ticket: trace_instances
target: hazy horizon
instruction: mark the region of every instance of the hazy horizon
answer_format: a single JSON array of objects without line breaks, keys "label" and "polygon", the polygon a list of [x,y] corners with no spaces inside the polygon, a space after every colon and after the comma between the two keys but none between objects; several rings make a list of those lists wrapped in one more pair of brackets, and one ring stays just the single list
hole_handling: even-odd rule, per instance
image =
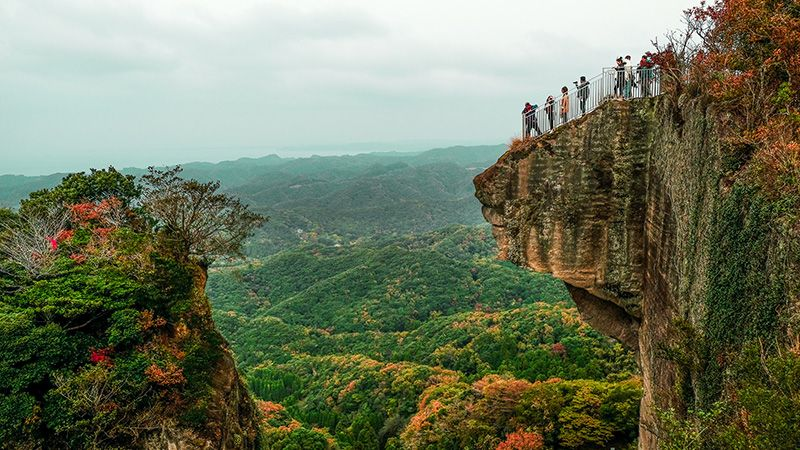
[{"label": "hazy horizon", "polygon": [[[144,169],[149,166],[168,166],[201,163],[215,164],[246,159],[257,159],[275,155],[285,159],[298,159],[314,157],[352,156],[376,153],[419,153],[436,149],[463,146],[467,147],[499,145],[501,143],[455,143],[430,141],[417,143],[411,141],[395,143],[358,143],[335,145],[301,146],[272,149],[265,149],[261,147],[232,149],[216,149],[212,148],[198,149],[186,149],[195,155],[183,159],[179,156],[150,163],[126,163],[124,159],[119,159],[119,163],[99,164],[90,164],[85,166],[65,167],[60,170],[44,172],[17,173],[11,172],[0,172],[0,176],[21,176],[32,177],[66,173],[85,172],[91,169],[101,169],[112,166],[119,170],[134,169]],[[208,155],[205,157],[197,156],[197,153]],[[234,156],[226,156],[231,152]]]},{"label": "hazy horizon", "polygon": [[415,151],[441,146],[503,143],[519,132],[519,112],[525,100],[539,101],[582,75],[592,76],[622,54],[637,56],[650,48],[650,40],[679,25],[682,10],[698,2],[687,0],[671,0],[645,6],[634,0],[544,2],[511,0],[500,6],[488,2],[356,0],[299,0],[295,2],[236,0],[224,2],[117,0],[6,0],[0,4],[0,173],[32,175],[81,170],[111,165],[122,167],[225,160],[295,152],[308,147],[340,148],[329,154],[352,153],[346,148],[369,143],[387,150],[415,147]]}]

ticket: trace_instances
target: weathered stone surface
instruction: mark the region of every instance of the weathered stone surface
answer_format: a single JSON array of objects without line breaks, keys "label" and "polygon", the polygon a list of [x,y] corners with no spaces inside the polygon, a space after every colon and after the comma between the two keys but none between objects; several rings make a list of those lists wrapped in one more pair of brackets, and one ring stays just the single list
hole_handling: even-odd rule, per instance
[{"label": "weathered stone surface", "polygon": [[674,393],[678,367],[663,357],[661,350],[675,343],[674,322],[678,318],[696,322],[703,315],[699,303],[690,299],[703,298],[706,251],[698,244],[707,228],[713,195],[719,188],[714,178],[719,172],[713,165],[719,161],[711,134],[706,128],[706,111],[694,104],[688,119],[673,117],[663,98],[628,101],[609,101],[598,110],[543,137],[516,142],[500,160],[475,179],[476,193],[500,247],[500,257],[539,272],[548,272],[565,281],[583,317],[598,330],[618,339],[636,352],[643,376],[644,396],[642,403],[640,444],[644,449],[657,447],[655,408],[681,407]]},{"label": "weathered stone surface", "polygon": [[628,103],[610,102],[607,107],[546,137],[519,143],[490,168],[476,178],[477,196],[483,204],[484,217],[492,224],[504,258],[537,271],[549,272],[576,288],[581,288],[592,296],[617,305],[636,325],[641,317],[645,249],[644,244],[645,200],[647,187],[646,168],[650,141],[648,108],[634,109]]},{"label": "weathered stone surface", "polygon": [[194,279],[193,305],[191,312],[192,327],[175,333],[197,333],[212,337],[214,342],[221,342],[220,355],[214,366],[209,387],[210,396],[205,413],[205,424],[197,429],[178,425],[177,421],[166,417],[159,431],[150,435],[146,438],[143,446],[148,449],[170,449],[179,450],[210,449],[221,450],[256,449],[259,425],[256,409],[248,391],[238,372],[230,349],[226,341],[216,330],[211,314],[211,307],[205,292],[207,273],[206,268],[196,267]]}]

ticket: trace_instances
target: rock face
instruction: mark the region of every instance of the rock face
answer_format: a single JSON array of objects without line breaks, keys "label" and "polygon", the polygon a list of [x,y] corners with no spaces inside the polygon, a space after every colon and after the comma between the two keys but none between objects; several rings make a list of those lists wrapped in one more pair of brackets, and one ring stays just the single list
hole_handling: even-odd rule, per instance
[{"label": "rock face", "polygon": [[207,420],[207,428],[200,430],[176,426],[173,421],[165,423],[161,431],[150,436],[143,447],[154,450],[183,450],[206,449],[232,450],[237,449],[258,449],[256,442],[258,430],[255,408],[246,388],[240,378],[230,354],[226,349],[224,356],[217,366],[212,384],[213,393]]},{"label": "rock face", "polygon": [[[211,307],[205,292],[207,272],[205,267],[196,267],[194,277],[193,307],[187,321],[191,323],[191,327],[179,328],[175,334],[200,333],[218,345],[217,357],[212,369],[204,423],[200,427],[192,428],[177,425],[175,421],[166,420],[160,431],[148,437],[143,447],[150,449],[184,450],[203,449],[236,450],[258,448],[258,417],[254,403],[239,374],[227,342],[217,331],[211,316]],[[166,339],[176,339],[175,335]]]},{"label": "rock face", "polygon": [[484,216],[492,225],[500,250],[500,257],[536,271],[552,273],[566,283],[584,319],[600,331],[617,339],[635,351],[643,375],[644,395],[642,402],[640,444],[644,449],[657,447],[656,408],[682,407],[682,400],[674,393],[680,370],[659,351],[676,343],[675,320],[681,318],[701,323],[703,308],[691,299],[703,298],[708,252],[697,241],[706,233],[719,186],[718,151],[703,108],[696,104],[685,118],[671,115],[664,98],[627,101],[611,100],[596,111],[545,136],[516,142],[495,165],[475,178],[476,195],[483,205]]}]

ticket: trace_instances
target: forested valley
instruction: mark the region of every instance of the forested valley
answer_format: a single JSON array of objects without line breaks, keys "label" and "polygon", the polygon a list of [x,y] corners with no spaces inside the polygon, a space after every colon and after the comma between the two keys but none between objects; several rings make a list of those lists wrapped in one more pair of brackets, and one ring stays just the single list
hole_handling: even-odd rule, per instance
[{"label": "forested valley", "polygon": [[503,149],[498,147],[440,149],[415,155],[374,155],[300,159],[268,168],[277,175],[259,177],[229,188],[271,219],[247,246],[248,259],[221,262],[211,269],[208,289],[217,325],[230,344],[264,415],[266,448],[417,449],[427,448],[460,449],[598,448],[635,446],[641,390],[632,353],[582,322],[563,284],[548,275],[532,273],[496,259],[496,245],[473,194],[472,177],[494,162]]},{"label": "forested valley", "polygon": [[[472,178],[494,162],[505,148],[501,146],[443,148],[419,153],[380,153],[330,157],[245,159],[216,164],[192,163],[182,168],[101,170],[61,177],[0,177],[3,233],[12,237],[35,231],[34,222],[13,225],[64,204],[68,214],[35,241],[45,246],[33,253],[30,270],[13,263],[13,251],[4,253],[3,268],[17,267],[4,281],[0,305],[7,339],[0,346],[0,436],[18,443],[49,442],[75,446],[138,445],[161,426],[198,440],[203,434],[236,442],[257,442],[264,449],[447,449],[632,448],[636,445],[641,384],[632,352],[583,323],[562,281],[496,260],[496,243],[475,199]],[[231,431],[219,404],[220,378],[236,372],[226,360],[227,349],[216,330],[226,339],[256,407],[260,422],[258,435],[244,422]],[[207,199],[217,199],[225,226],[242,226],[234,247],[211,236],[197,242],[194,222],[182,233],[175,215],[187,214]],[[232,404],[246,412],[247,402],[236,398]],[[203,285],[213,308],[209,313],[201,290]],[[60,346],[65,352],[37,359]]]}]

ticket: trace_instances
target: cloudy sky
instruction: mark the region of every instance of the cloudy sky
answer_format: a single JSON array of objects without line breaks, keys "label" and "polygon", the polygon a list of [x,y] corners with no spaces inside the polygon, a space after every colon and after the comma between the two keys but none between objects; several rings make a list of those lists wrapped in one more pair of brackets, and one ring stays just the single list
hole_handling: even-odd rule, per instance
[{"label": "cloudy sky", "polygon": [[648,49],[650,40],[679,25],[682,10],[698,2],[689,0],[293,0],[0,0],[0,173],[37,174],[105,166],[140,166],[201,160],[214,161],[279,152],[284,155],[370,149],[403,149],[448,144],[503,143],[518,131],[518,114],[525,99],[540,101],[581,74],[592,76],[622,53],[639,54]]}]

